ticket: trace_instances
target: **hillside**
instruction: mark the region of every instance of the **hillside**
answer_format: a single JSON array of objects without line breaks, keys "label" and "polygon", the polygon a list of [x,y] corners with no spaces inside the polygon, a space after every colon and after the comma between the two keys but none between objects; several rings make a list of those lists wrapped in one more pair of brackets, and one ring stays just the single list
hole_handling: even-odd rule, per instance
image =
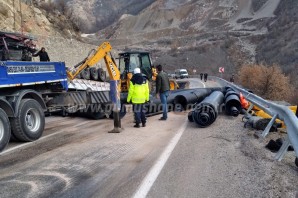
[{"label": "hillside", "polygon": [[16,2],[12,0],[0,0],[0,22],[1,20],[0,27],[1,31],[14,32],[22,32],[31,33],[37,35],[43,34],[50,35],[55,35],[55,30],[53,30],[53,26],[50,22],[48,18],[43,14],[41,10],[35,7],[22,3]]},{"label": "hillside", "polygon": [[[162,63],[168,71],[172,71],[176,68],[187,68],[192,72],[194,68],[199,72],[207,72],[214,75],[219,75],[218,68],[225,67],[225,73],[223,77],[229,78],[231,74],[236,73],[242,65],[252,63],[279,64],[285,73],[291,75],[292,83],[298,85],[297,75],[298,53],[297,19],[298,7],[298,2],[294,0],[190,0],[145,0],[141,2],[136,0],[113,0],[109,1],[95,0],[86,1],[80,0],[38,0],[26,1],[28,5],[22,4],[22,10],[18,5],[14,5],[12,0],[0,0],[0,18],[2,22],[0,28],[4,31],[21,31],[36,36],[40,45],[48,46],[52,54],[59,56],[58,60],[68,57],[72,54],[78,54],[65,62],[76,62],[84,57],[88,48],[96,46],[104,41],[110,41],[114,49],[122,50],[127,49],[139,49],[151,51],[154,64]],[[64,39],[73,39],[64,43],[74,43],[80,30],[83,33],[89,33],[82,38],[85,42],[93,44],[89,46],[79,42],[73,46],[63,45]],[[79,45],[86,46],[86,50],[78,52]],[[62,41],[56,43],[57,39]],[[61,49],[61,42],[64,49]]]},{"label": "hillside", "polygon": [[[177,67],[198,68],[198,71],[207,71],[214,74],[218,74],[218,67],[225,67],[227,74],[235,73],[241,65],[249,63],[262,62],[266,64],[271,64],[276,63],[281,65],[286,73],[290,73],[297,65],[298,61],[297,46],[297,34],[294,33],[297,28],[297,18],[296,14],[298,10],[297,1],[291,0],[279,1],[281,0],[224,0],[214,1],[208,0],[190,1],[168,0],[159,0],[154,2],[149,6],[136,15],[128,14],[124,14],[110,26],[96,32],[96,37],[90,37],[91,43],[97,43],[108,39],[116,47],[121,49],[128,48],[139,48],[148,50],[152,52],[154,61],[164,64],[170,70]],[[279,53],[278,49],[282,49],[282,53]]]},{"label": "hillside", "polygon": [[[65,16],[58,12],[50,13],[40,7],[34,5],[32,1],[27,1],[27,5],[22,1],[20,5],[19,2],[11,0],[0,0],[0,31],[5,32],[18,32],[32,37],[38,49],[45,47],[50,57],[51,61],[64,61],[68,67],[75,65],[87,56],[88,52],[97,46],[84,43],[77,40],[74,38],[78,38],[77,34],[72,25]],[[33,58],[34,61],[39,61],[39,58]]]}]

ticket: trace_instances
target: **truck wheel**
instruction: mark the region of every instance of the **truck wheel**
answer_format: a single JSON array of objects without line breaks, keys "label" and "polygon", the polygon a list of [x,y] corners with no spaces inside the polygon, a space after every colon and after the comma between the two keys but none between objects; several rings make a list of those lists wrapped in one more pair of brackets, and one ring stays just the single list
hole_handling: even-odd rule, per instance
[{"label": "truck wheel", "polygon": [[11,130],[9,120],[7,115],[4,110],[0,109],[0,152],[5,148],[8,143],[10,139],[11,134]]},{"label": "truck wheel", "polygon": [[100,81],[105,82],[106,80],[106,73],[102,68],[98,68],[98,76]]},{"label": "truck wheel", "polygon": [[81,78],[83,79],[90,80],[90,70],[91,69],[88,68],[84,69],[81,73]]},{"label": "truck wheel", "polygon": [[94,112],[89,115],[93,118],[91,119],[97,120],[102,119],[106,117],[105,113],[101,112]]},{"label": "truck wheel", "polygon": [[94,68],[90,68],[90,75],[92,80],[98,81],[99,77],[98,69],[93,67]]},{"label": "truck wheel", "polygon": [[11,119],[12,132],[17,139],[21,141],[27,142],[32,141],[39,139],[42,135],[44,129],[45,123],[45,118],[44,113],[41,106],[36,100],[32,99],[23,99],[20,103],[17,117]]},{"label": "truck wheel", "polygon": [[298,168],[298,157],[296,157],[295,162],[295,163]]}]

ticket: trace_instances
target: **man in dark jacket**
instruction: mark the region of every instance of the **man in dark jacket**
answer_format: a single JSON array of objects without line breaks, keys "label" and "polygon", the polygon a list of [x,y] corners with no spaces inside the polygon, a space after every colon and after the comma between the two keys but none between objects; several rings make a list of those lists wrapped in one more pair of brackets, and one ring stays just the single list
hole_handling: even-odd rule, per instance
[{"label": "man in dark jacket", "polygon": [[168,113],[167,101],[168,95],[169,97],[170,84],[168,76],[163,70],[161,65],[158,65],[157,68],[158,76],[157,74],[156,81],[156,94],[157,98],[160,98],[162,104],[163,110],[163,116],[158,120],[167,120],[167,111]]},{"label": "man in dark jacket", "polygon": [[40,61],[42,62],[46,62],[50,61],[49,57],[47,53],[48,52],[46,52],[44,47],[42,47],[40,51],[32,56],[35,57],[39,56],[40,57]]},{"label": "man in dark jacket", "polygon": [[234,80],[234,74],[233,74],[230,79],[230,82],[234,83],[235,78]]},{"label": "man in dark jacket", "polygon": [[208,77],[208,73],[204,73],[204,81],[206,82]]},{"label": "man in dark jacket", "polygon": [[146,122],[144,104],[145,103],[149,101],[149,89],[148,80],[144,77],[142,75],[140,71],[140,68],[135,68],[134,70],[134,74],[130,81],[129,91],[128,93],[127,102],[133,104],[133,109],[135,117],[136,124],[133,126],[140,129],[140,124],[141,122],[143,127],[147,126],[146,125]]},{"label": "man in dark jacket", "polygon": [[203,79],[203,75],[205,74],[201,73],[200,72],[200,77],[202,81]]}]

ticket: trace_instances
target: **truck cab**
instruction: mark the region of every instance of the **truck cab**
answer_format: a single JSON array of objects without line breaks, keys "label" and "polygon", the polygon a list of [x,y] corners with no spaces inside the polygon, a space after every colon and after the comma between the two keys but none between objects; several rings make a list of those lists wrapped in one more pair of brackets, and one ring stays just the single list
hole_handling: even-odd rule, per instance
[{"label": "truck cab", "polygon": [[188,71],[185,69],[176,69],[175,72],[175,77],[176,79],[181,78],[181,79],[186,78],[190,77],[189,76]]}]

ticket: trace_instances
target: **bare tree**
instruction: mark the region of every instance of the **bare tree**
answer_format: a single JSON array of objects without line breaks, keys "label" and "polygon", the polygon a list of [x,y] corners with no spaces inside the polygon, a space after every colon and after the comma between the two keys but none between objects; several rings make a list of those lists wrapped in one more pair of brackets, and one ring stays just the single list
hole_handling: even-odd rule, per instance
[{"label": "bare tree", "polygon": [[290,83],[289,78],[283,74],[281,68],[276,65],[271,66],[257,65],[245,65],[240,69],[239,74],[239,78],[240,84],[256,93],[256,94],[261,96],[267,99],[274,100],[282,100],[289,101],[293,95],[294,87]]}]

